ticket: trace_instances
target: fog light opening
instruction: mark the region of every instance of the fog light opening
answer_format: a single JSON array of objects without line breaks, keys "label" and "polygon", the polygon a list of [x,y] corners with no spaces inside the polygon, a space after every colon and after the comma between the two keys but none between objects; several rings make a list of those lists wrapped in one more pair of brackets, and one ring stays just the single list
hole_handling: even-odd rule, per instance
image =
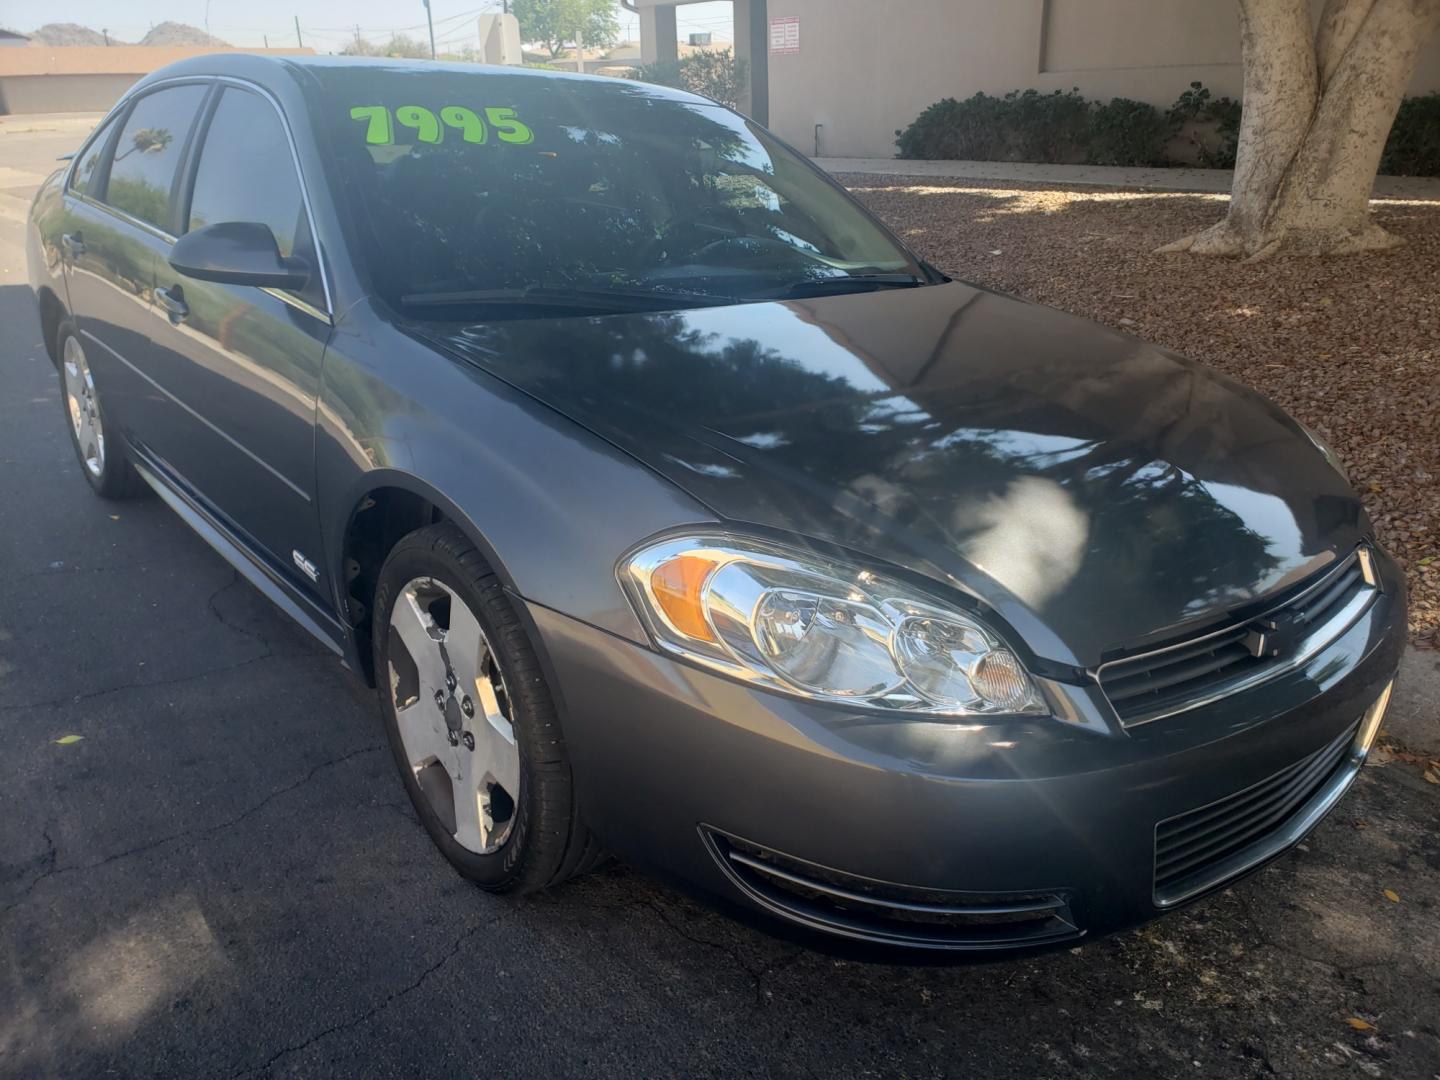
[{"label": "fog light opening", "polygon": [[1378,698],[1365,712],[1356,740],[1356,749],[1362,757],[1368,754],[1378,734],[1389,703],[1394,684],[1393,679],[1384,689]]}]

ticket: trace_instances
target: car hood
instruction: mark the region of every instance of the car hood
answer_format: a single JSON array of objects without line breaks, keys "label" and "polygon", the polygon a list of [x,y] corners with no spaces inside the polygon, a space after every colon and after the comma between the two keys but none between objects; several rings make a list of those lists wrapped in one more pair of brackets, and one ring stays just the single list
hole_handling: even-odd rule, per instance
[{"label": "car hood", "polygon": [[973,593],[996,610],[1038,656],[1089,667],[1117,649],[1139,646],[1202,624],[1309,575],[1358,543],[1367,524],[1357,498],[1297,425],[1266,400],[1201,365],[1088,321],[964,284],[951,284],[818,299],[591,318],[507,321],[424,333],[447,350],[525,391],[631,453],[728,520],[840,545]]}]

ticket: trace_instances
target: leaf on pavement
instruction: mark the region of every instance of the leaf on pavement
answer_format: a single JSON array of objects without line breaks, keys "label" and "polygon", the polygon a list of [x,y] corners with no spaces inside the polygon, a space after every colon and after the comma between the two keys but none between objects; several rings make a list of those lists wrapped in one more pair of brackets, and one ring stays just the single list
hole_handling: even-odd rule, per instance
[{"label": "leaf on pavement", "polygon": [[1387,900],[1393,903],[1398,903],[1400,899],[1399,895],[1393,890],[1388,888],[1382,891]]},{"label": "leaf on pavement", "polygon": [[1377,1030],[1374,1025],[1358,1017],[1349,1017],[1346,1021],[1347,1024],[1357,1031],[1370,1031]]},{"label": "leaf on pavement", "polygon": [[1432,769],[1426,769],[1423,774],[1423,778],[1428,782],[1432,784],[1440,784],[1440,775],[1437,775],[1436,771]]},{"label": "leaf on pavement", "polygon": [[76,734],[67,734],[53,741],[58,745],[67,746],[77,743],[83,739],[83,736]]}]

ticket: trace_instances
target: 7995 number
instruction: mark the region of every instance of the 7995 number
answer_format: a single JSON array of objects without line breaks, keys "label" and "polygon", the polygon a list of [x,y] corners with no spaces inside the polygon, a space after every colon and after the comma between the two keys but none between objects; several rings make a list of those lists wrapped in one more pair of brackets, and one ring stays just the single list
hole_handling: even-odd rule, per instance
[{"label": "7995 number", "polygon": [[414,130],[418,142],[436,144],[443,142],[447,128],[456,131],[466,143],[485,144],[492,130],[499,141],[517,145],[531,143],[534,137],[532,130],[517,118],[515,109],[489,106],[483,110],[483,116],[472,109],[460,106],[445,106],[437,113],[423,106],[406,105],[391,109],[386,106],[357,106],[350,109],[350,119],[366,122],[366,143],[372,145],[391,145],[395,143],[396,125]]}]

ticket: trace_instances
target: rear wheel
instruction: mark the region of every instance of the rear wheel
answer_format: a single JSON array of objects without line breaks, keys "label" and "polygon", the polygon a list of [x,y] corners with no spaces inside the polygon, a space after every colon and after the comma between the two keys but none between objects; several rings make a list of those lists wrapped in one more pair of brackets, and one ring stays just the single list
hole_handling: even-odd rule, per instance
[{"label": "rear wheel", "polygon": [[374,609],[373,641],[376,678],[392,750],[410,798],[432,839],[458,872],[493,892],[531,891],[554,884],[593,865],[601,853],[576,813],[572,778],[556,711],[529,640],[499,582],[474,546],[451,524],[437,524],[413,532],[394,547],[381,570]]},{"label": "rear wheel", "polygon": [[145,485],[126,457],[123,445],[113,435],[107,439],[107,424],[84,348],[77,334],[68,326],[60,330],[62,404],[65,411],[74,448],[87,480],[98,495],[111,499],[135,497],[145,491]]}]

